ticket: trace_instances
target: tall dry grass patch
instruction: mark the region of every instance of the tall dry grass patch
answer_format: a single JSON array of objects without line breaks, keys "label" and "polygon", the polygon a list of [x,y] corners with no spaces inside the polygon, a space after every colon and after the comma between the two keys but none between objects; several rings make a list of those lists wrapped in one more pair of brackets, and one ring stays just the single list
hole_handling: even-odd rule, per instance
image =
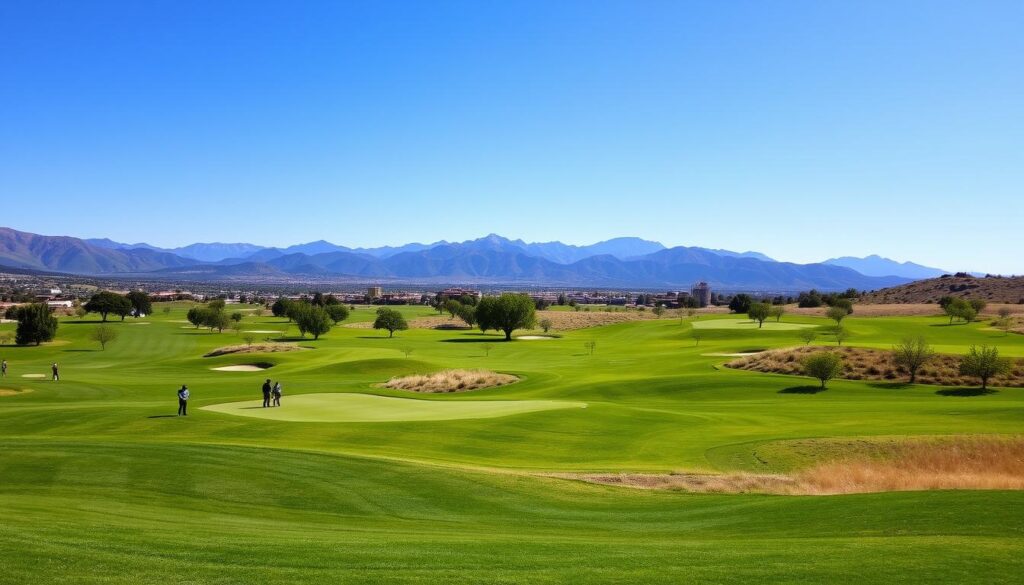
[{"label": "tall dry grass patch", "polygon": [[1024,437],[954,437],[938,439],[911,439],[880,444],[870,457],[860,453],[854,458],[837,458],[791,474],[766,474],[744,473],[706,474],[681,473],[663,474],[551,474],[552,476],[609,485],[643,489],[675,490],[697,493],[757,493],[783,495],[836,495],[843,494],[946,489],[971,490],[1024,490]]},{"label": "tall dry grass patch", "polygon": [[425,393],[438,393],[461,392],[511,384],[520,379],[513,375],[483,370],[446,370],[430,374],[395,377],[379,386],[385,388]]}]

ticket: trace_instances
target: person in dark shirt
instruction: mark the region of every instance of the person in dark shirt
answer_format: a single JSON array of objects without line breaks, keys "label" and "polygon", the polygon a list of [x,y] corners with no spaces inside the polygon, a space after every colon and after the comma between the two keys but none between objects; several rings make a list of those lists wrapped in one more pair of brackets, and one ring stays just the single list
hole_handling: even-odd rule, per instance
[{"label": "person in dark shirt", "polygon": [[177,394],[179,402],[178,413],[179,416],[187,416],[187,402],[190,396],[190,393],[186,385],[182,385],[181,389],[178,390]]},{"label": "person in dark shirt", "polygon": [[282,385],[279,381],[274,384],[272,391],[273,399],[273,406],[277,407],[281,407],[280,401],[282,394]]},{"label": "person in dark shirt", "polygon": [[266,380],[262,387],[263,399],[262,407],[270,407],[272,388],[270,379],[266,379]]}]

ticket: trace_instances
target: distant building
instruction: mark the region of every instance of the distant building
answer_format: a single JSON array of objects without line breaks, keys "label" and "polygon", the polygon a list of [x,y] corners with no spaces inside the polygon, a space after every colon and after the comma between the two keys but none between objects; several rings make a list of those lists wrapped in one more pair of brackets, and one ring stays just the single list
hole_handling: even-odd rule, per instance
[{"label": "distant building", "polygon": [[454,287],[450,287],[436,293],[436,297],[445,297],[453,299],[458,299],[463,296],[467,296],[474,297],[478,299],[482,298],[482,294],[481,291]]},{"label": "distant building", "polygon": [[383,291],[382,287],[378,286],[374,286],[368,288],[367,296],[372,300],[375,299],[383,297]]},{"label": "distant building", "polygon": [[711,289],[707,282],[702,281],[693,285],[690,292],[691,296],[697,300],[697,302],[700,307],[707,307],[711,302]]}]

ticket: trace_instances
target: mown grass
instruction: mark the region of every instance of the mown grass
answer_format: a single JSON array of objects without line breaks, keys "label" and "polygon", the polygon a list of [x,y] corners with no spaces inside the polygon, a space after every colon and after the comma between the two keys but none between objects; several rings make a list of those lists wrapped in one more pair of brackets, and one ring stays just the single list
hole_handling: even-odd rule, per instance
[{"label": "mown grass", "polygon": [[[984,396],[939,395],[936,388],[835,380],[824,393],[781,392],[807,384],[807,379],[721,368],[730,358],[703,355],[799,345],[798,331],[710,327],[696,346],[690,319],[647,320],[565,332],[558,339],[504,343],[475,331],[408,330],[391,339],[373,330],[336,328],[318,341],[297,339],[284,320],[248,314],[244,329],[286,331],[277,339],[310,348],[306,351],[201,357],[213,349],[243,342],[233,334],[183,328],[184,305],[167,315],[158,310],[145,327],[112,322],[122,335],[103,352],[86,338],[95,320],[63,320],[57,342],[37,348],[0,347],[12,368],[0,388],[20,390],[0,396],[0,534],[2,583],[178,583],[393,582],[610,583],[627,582],[1010,583],[1024,570],[1024,491],[938,491],[819,497],[700,495],[639,491],[536,476],[532,472],[761,472],[805,469],[816,461],[778,444],[819,439],[1020,433],[1024,412],[1022,390],[1001,388]],[[408,397],[407,392],[376,387],[393,377],[451,368],[507,372],[522,378],[515,384],[463,394],[422,394],[417,400],[558,400],[587,402],[588,407],[486,419],[372,423],[322,423],[263,420],[201,410],[206,405],[259,399],[265,375],[283,381],[287,400],[299,394],[350,392]],[[972,344],[998,344],[1003,355],[1024,357],[1024,338],[990,330],[987,324],[947,325],[938,317],[857,318],[849,317],[850,345],[885,349],[906,335],[924,335],[941,353],[960,353]],[[193,390],[189,418],[175,418],[175,390],[184,382]],[[258,361],[275,365],[265,372],[215,372],[209,368]],[[53,360],[62,365],[62,382],[21,377],[27,373],[46,373]],[[787,315],[782,322],[826,326],[821,318]],[[353,321],[372,320],[372,308],[356,308]],[[431,314],[429,308],[402,308],[409,318]]]}]

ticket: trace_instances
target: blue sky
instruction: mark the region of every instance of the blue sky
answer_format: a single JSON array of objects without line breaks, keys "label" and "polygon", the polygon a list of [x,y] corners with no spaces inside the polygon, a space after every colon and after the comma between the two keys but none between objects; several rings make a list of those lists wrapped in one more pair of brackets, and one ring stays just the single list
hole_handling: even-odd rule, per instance
[{"label": "blue sky", "polygon": [[949,268],[1024,274],[1024,2],[779,1],[639,2],[57,2],[0,2],[0,225],[39,233],[111,238],[170,246],[199,241],[243,241],[278,246],[321,238],[352,246],[472,238],[491,232],[528,240],[584,243],[633,234],[675,245],[755,249],[781,259],[805,262],[840,255],[879,254]]}]

